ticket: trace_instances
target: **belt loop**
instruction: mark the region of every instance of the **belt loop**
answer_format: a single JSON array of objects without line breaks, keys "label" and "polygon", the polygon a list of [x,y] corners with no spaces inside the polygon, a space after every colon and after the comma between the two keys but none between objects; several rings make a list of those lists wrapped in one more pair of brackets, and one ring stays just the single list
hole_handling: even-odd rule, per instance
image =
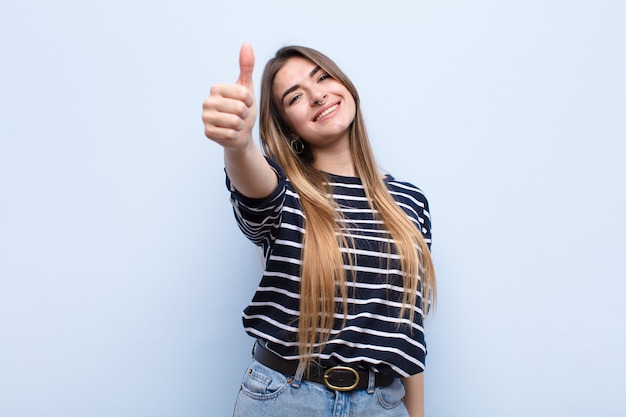
[{"label": "belt loop", "polygon": [[374,371],[370,369],[369,371],[368,380],[368,385],[367,390],[368,394],[373,394],[375,390],[375,375],[376,375]]},{"label": "belt loop", "polygon": [[296,374],[293,379],[291,386],[294,388],[299,388],[304,374],[305,368],[305,363],[304,361],[300,361],[297,368],[296,373]]}]

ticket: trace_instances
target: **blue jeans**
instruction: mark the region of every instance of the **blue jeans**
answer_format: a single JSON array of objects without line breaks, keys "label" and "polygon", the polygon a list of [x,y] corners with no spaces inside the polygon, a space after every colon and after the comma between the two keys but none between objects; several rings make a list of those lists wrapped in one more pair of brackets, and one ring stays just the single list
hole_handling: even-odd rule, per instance
[{"label": "blue jeans", "polygon": [[370,417],[408,417],[408,413],[402,400],[405,392],[401,381],[398,377],[390,386],[381,388],[374,387],[372,373],[370,379],[370,386],[366,389],[347,392],[331,391],[321,384],[302,380],[302,375],[288,376],[273,370],[253,360],[245,373],[235,406],[234,417]]}]

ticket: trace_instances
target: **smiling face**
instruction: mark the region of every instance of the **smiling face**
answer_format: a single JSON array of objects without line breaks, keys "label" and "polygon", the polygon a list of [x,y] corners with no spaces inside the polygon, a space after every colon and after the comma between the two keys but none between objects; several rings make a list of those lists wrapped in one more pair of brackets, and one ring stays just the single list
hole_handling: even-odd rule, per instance
[{"label": "smiling face", "polygon": [[349,147],[349,129],[355,117],[356,111],[355,100],[345,86],[333,78],[316,64],[302,57],[291,57],[276,74],[272,88],[272,93],[292,131],[308,144],[315,151],[319,149],[333,147]]}]

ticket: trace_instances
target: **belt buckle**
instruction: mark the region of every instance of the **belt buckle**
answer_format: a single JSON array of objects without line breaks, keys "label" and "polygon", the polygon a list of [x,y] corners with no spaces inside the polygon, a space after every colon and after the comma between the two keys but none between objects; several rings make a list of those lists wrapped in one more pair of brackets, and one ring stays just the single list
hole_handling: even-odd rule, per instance
[{"label": "belt buckle", "polygon": [[[344,366],[335,366],[328,369],[324,372],[324,383],[326,387],[332,390],[339,391],[350,391],[356,388],[360,381],[360,376],[357,370],[353,368]],[[338,386],[334,385],[329,381],[330,375],[333,371],[347,371],[351,372],[354,376],[354,383],[348,386]]]}]

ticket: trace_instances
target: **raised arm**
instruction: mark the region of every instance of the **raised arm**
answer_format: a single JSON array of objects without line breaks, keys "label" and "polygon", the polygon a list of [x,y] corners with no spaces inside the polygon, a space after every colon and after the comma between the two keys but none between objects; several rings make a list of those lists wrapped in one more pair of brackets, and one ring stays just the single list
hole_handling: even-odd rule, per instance
[{"label": "raised arm", "polygon": [[254,65],[254,53],[251,45],[246,43],[241,46],[239,61],[240,73],[235,84],[213,85],[210,95],[203,103],[202,119],[204,124],[206,136],[223,147],[226,171],[233,186],[242,194],[251,198],[264,198],[273,192],[277,185],[277,175],[268,163],[253,139],[252,132],[257,116],[257,108],[254,94],[252,76]]}]

